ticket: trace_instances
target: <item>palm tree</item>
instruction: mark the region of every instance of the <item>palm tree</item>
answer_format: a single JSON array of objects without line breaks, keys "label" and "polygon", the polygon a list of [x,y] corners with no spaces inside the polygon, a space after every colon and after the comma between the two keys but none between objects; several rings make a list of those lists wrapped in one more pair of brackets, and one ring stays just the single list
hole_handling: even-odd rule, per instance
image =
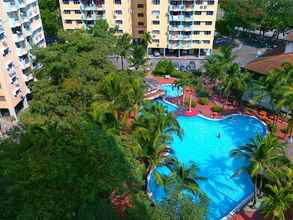
[{"label": "palm tree", "polygon": [[288,125],[287,128],[289,137],[293,136],[292,135],[293,129],[293,86],[291,85],[289,86],[285,86],[280,89],[281,95],[282,93],[282,98],[279,100],[278,105],[279,108],[287,108],[288,111],[292,113],[291,114],[290,117],[288,121]]},{"label": "palm tree", "polygon": [[[202,89],[203,87],[203,85],[202,78],[193,74],[191,77],[179,79],[180,80],[176,80],[174,86],[179,89],[180,88],[184,89],[183,90],[183,103],[184,103],[186,95],[185,94],[185,88],[186,86],[194,89]],[[191,107],[192,97],[190,94],[189,99],[189,111],[191,111]]]},{"label": "palm tree", "polygon": [[145,32],[143,36],[142,41],[143,46],[147,49],[149,44],[152,43],[152,37],[150,33],[151,32]]},{"label": "palm tree", "polygon": [[254,182],[254,205],[257,197],[261,194],[264,180],[269,178],[270,176],[274,176],[275,165],[280,163],[282,161],[287,161],[284,151],[284,144],[280,143],[276,136],[271,133],[264,137],[258,135],[252,142],[246,145],[240,147],[231,151],[230,155],[235,158],[239,158],[243,159],[248,160],[249,164],[248,166],[240,168],[234,175],[235,176],[240,174],[244,172],[249,173]]},{"label": "palm tree", "polygon": [[[198,168],[195,163],[190,163],[188,166],[180,163],[177,159],[171,161],[171,163],[169,162],[168,166],[172,172],[170,177],[171,189],[174,190],[175,194],[179,194],[184,190],[185,192],[185,190],[193,194],[194,195],[203,195],[203,194],[198,184],[198,181],[201,181],[206,179],[205,177],[199,176],[198,175]],[[175,185],[175,188],[171,187]]]},{"label": "palm tree", "polygon": [[144,47],[140,45],[136,44],[135,43],[132,47],[132,52],[130,60],[133,65],[135,66],[136,70],[141,66],[145,64],[146,60],[145,58],[146,52]]},{"label": "palm tree", "polygon": [[149,172],[159,165],[163,163],[165,157],[168,150],[167,145],[172,139],[172,133],[174,133],[181,137],[183,132],[180,127],[176,119],[172,113],[167,113],[164,107],[150,103],[146,103],[143,107],[143,109],[141,113],[136,119],[133,126],[133,137],[138,146],[140,150],[139,157],[145,164],[146,168],[146,177],[148,176]]},{"label": "palm tree", "polygon": [[122,71],[124,68],[124,59],[128,58],[129,55],[131,50],[131,43],[132,39],[130,35],[126,33],[122,34],[124,35],[118,36],[117,43],[117,52],[121,59],[121,61]]},{"label": "palm tree", "polygon": [[265,216],[266,217],[272,217],[273,220],[275,219],[280,220],[287,220],[286,215],[293,207],[293,193],[292,189],[293,185],[289,183],[284,186],[270,185],[266,185],[265,190],[266,188],[267,192],[261,200],[261,211]]},{"label": "palm tree", "polygon": [[210,79],[214,81],[221,80],[223,79],[227,71],[233,63],[234,58],[235,58],[232,53],[232,48],[230,47],[223,47],[219,50],[221,51],[217,54],[213,54],[212,56],[208,57],[207,61],[204,66],[206,74]]},{"label": "palm tree", "polygon": [[249,79],[250,74],[247,72],[242,72],[240,66],[237,64],[232,64],[224,75],[219,85],[224,97],[225,97],[227,102],[232,93],[234,93],[239,101],[241,101],[242,96],[247,87],[247,83]]}]

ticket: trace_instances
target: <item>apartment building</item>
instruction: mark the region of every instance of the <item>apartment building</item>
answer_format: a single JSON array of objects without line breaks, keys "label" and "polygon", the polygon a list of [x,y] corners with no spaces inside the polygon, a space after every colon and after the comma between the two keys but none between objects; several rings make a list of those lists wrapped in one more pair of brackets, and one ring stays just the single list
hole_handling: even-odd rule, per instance
[{"label": "apartment building", "polygon": [[211,54],[213,45],[214,36],[218,5],[218,0],[60,0],[61,11],[64,29],[68,29],[87,28],[94,24],[97,19],[106,19],[111,26],[118,25],[120,33],[129,33],[135,38],[141,38],[144,32],[149,32],[154,40],[149,46],[149,54],[160,54],[162,56],[187,56],[204,57]]},{"label": "apartment building", "polygon": [[22,109],[27,107],[27,97],[30,91],[27,85],[33,79],[32,70],[34,67],[31,51],[33,45],[40,47],[44,47],[46,46],[44,34],[37,0],[4,0],[0,2],[0,83],[0,115],[9,115],[17,118],[17,113]]}]

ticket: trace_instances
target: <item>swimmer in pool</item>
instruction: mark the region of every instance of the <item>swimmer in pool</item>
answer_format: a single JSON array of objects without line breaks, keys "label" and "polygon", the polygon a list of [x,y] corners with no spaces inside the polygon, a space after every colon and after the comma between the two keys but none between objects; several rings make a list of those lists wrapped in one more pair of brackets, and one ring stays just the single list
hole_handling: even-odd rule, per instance
[{"label": "swimmer in pool", "polygon": [[219,132],[217,135],[218,140],[219,138],[220,140],[221,135]]}]

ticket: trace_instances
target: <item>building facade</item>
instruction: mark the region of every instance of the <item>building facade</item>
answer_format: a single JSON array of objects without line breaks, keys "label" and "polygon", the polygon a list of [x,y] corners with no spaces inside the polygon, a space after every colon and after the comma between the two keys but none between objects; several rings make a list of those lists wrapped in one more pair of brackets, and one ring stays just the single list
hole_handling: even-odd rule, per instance
[{"label": "building facade", "polygon": [[68,29],[87,28],[95,23],[96,19],[106,19],[111,26],[118,25],[120,33],[129,33],[135,38],[141,38],[145,32],[150,32],[153,40],[149,47],[149,53],[172,56],[189,56],[204,57],[212,52],[215,28],[215,24],[217,16],[218,0],[59,0],[64,29]]},{"label": "building facade", "polygon": [[0,64],[0,115],[9,115],[17,118],[17,112],[22,109],[27,107],[27,97],[30,91],[27,85],[33,79],[32,70],[34,66],[31,52],[33,44],[39,47],[44,47],[46,46],[44,34],[37,0],[4,0],[0,2]]}]

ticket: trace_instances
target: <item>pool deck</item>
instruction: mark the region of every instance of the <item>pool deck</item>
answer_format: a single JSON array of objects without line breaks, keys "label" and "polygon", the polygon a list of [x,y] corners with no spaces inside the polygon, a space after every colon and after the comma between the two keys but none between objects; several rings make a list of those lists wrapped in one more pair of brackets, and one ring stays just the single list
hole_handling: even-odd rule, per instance
[{"label": "pool deck", "polygon": [[[257,107],[251,107],[243,105],[241,106],[237,103],[227,102],[220,97],[216,95],[212,95],[212,97],[209,97],[209,103],[206,105],[202,105],[199,103],[199,99],[196,95],[196,92],[192,89],[188,88],[184,88],[184,95],[178,98],[166,99],[173,103],[178,105],[182,105],[186,99],[189,100],[190,96],[197,104],[195,108],[199,113],[210,118],[221,118],[228,115],[233,114],[245,114],[249,115],[254,116],[265,122],[269,127],[275,123],[277,128],[277,137],[287,143],[288,138],[287,134],[283,132],[287,126],[287,122],[286,119],[280,117],[276,118],[276,115],[270,113],[262,109],[258,109]],[[157,77],[154,76],[149,78],[156,81],[161,84],[174,83],[176,80],[176,78],[169,77],[171,78]],[[216,105],[223,107],[223,112],[219,113],[216,113],[211,110],[211,108]]]}]

